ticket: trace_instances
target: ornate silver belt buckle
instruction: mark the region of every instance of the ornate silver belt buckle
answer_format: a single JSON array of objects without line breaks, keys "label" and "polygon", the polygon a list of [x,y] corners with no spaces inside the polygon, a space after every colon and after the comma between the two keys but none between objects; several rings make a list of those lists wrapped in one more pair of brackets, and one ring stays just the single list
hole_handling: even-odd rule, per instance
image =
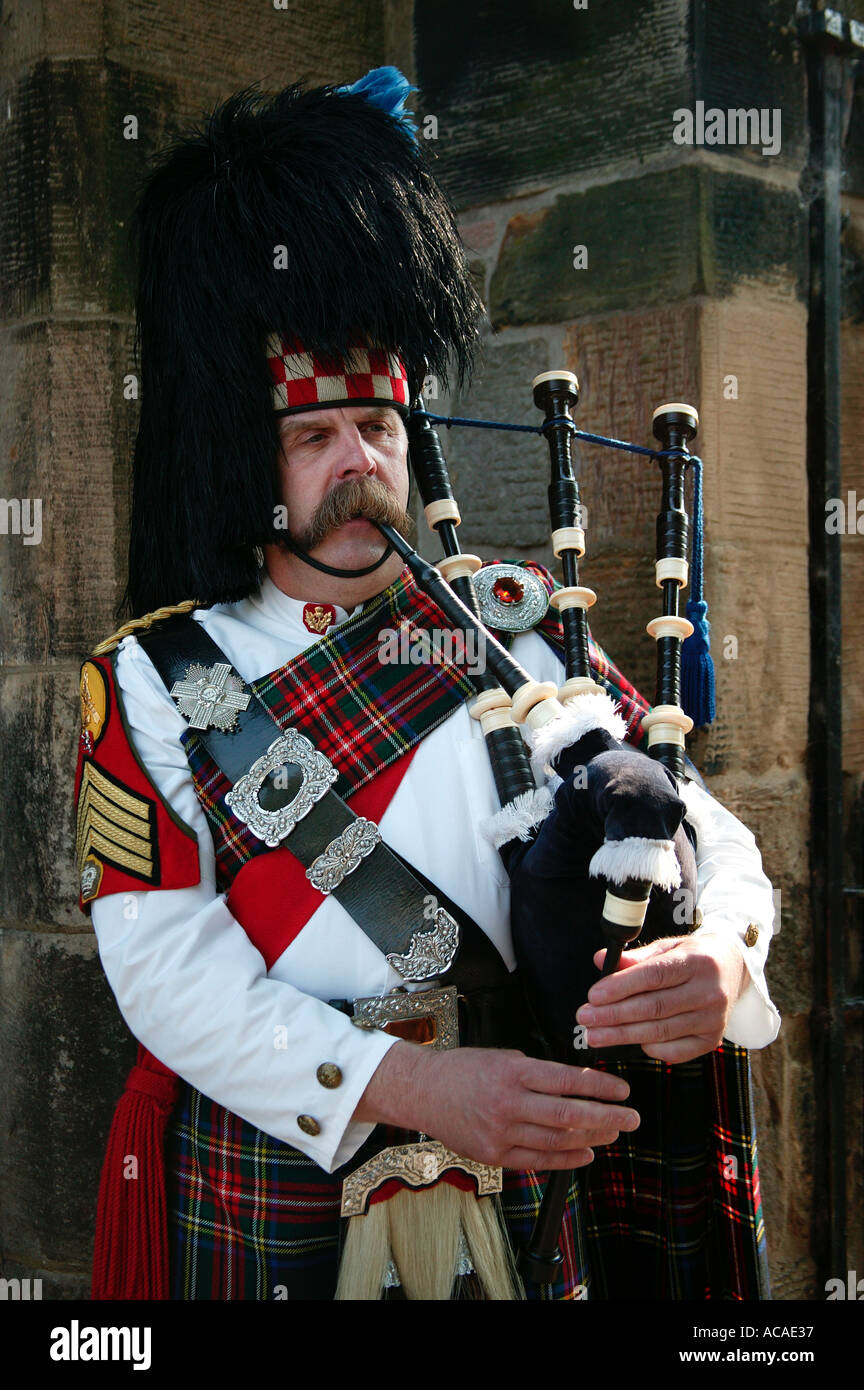
[{"label": "ornate silver belt buckle", "polygon": [[[324,797],[339,775],[327,758],[304,736],[294,729],[288,729],[276,739],[243,776],[239,778],[225,798],[237,818],[247,825],[251,832],[270,847],[276,847],[311,810],[316,802]],[[289,803],[275,810],[267,810],[260,804],[259,793],[267,777],[285,763],[294,764],[301,770],[302,785]]]},{"label": "ornate silver belt buckle", "polygon": [[449,1050],[459,1046],[457,991],[455,986],[408,993],[401,990],[382,996],[355,998],[352,1023],[361,1028],[379,1029],[404,1040],[431,1047],[435,1050]]}]

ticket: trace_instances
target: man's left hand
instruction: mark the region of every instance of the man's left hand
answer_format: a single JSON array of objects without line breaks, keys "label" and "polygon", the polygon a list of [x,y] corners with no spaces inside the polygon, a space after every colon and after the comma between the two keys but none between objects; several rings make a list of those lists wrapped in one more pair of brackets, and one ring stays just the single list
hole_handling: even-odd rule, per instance
[{"label": "man's left hand", "polygon": [[[588,1026],[586,1042],[592,1049],[638,1043],[649,1057],[672,1063],[684,1062],[714,1050],[723,1039],[729,1013],[745,988],[749,976],[739,947],[725,936],[707,934],[697,936],[666,938],[622,954],[618,971],[592,986],[587,1003],[577,1011],[577,1022]],[[599,951],[594,958],[596,966],[602,967],[606,951]]]}]

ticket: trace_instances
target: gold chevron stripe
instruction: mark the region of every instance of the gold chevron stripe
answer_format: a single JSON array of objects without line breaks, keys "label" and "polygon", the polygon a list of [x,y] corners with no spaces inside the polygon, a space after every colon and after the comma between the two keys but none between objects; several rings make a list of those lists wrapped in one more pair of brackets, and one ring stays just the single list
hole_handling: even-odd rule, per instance
[{"label": "gold chevron stripe", "polygon": [[81,861],[82,865],[88,853],[92,851],[101,851],[102,857],[122,866],[147,879],[153,878],[153,867],[152,863],[124,849],[105,837],[98,831],[91,828],[87,833],[82,848],[83,856]]},{"label": "gold chevron stripe", "polygon": [[146,800],[117,785],[103,774],[93,763],[88,762],[85,766],[81,790],[82,796],[88,786],[92,785],[108,799],[132,814],[142,819],[149,819],[149,806]]},{"label": "gold chevron stripe", "polygon": [[87,787],[84,797],[86,804],[86,809],[91,809],[95,813],[99,813],[114,824],[140,836],[143,832],[146,836],[146,819],[142,826],[142,818],[129,814],[110,801],[92,785]]},{"label": "gold chevron stripe", "polygon": [[150,861],[152,855],[149,834],[130,834],[119,826],[112,820],[101,815],[98,811],[88,808],[84,818],[85,833],[90,827],[119,846],[123,846],[140,857]]},{"label": "gold chevron stripe", "polygon": [[154,850],[150,806],[147,800],[116,784],[89,761],[85,765],[79,795],[76,834],[76,847],[79,870],[82,874],[87,856],[94,852],[146,879],[154,878]]}]

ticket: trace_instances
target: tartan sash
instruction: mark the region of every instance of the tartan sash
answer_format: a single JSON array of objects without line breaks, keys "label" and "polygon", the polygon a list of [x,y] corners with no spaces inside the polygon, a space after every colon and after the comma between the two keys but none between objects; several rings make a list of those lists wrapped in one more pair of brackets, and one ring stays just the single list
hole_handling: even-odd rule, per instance
[{"label": "tartan sash", "polygon": [[[412,634],[450,630],[445,614],[419,588],[407,569],[395,583],[366,605],[361,612],[277,670],[249,684],[282,728],[297,727],[340,772],[333,790],[346,799],[414,747],[476,691],[462,669],[441,652],[438,660],[427,663],[380,662],[382,630],[407,631],[406,649],[410,652]],[[217,875],[220,888],[226,891],[239,869],[253,856],[268,850],[231,812],[224,800],[231,784],[208,754],[199,736],[189,727],[181,736],[201,803],[210,823],[217,852]],[[641,717],[650,707],[599,646],[590,642],[592,672],[621,707],[631,742],[641,740]],[[552,609],[537,630],[558,651],[563,645],[560,620]],[[552,593],[556,583],[542,565],[528,564]]]},{"label": "tartan sash", "polygon": [[[442,660],[425,664],[381,663],[381,631],[390,630],[426,633],[448,626],[441,610],[419,590],[408,572],[351,618],[276,671],[249,683],[281,728],[296,727],[338,768],[339,776],[333,789],[346,799],[415,746],[475,692],[468,677],[442,653]],[[243,864],[268,848],[233,816],[224,799],[231,784],[209,756],[197,734],[189,728],[181,735],[200,801],[210,821],[217,852],[217,872],[221,886],[227,888]]]},{"label": "tartan sash", "polygon": [[[626,1077],[643,1126],[597,1154],[592,1165],[574,1177],[562,1238],[563,1262],[556,1282],[527,1289],[528,1299],[756,1299],[768,1289],[747,1051],[726,1044],[708,1056],[675,1067],[649,1058],[606,1064]],[[337,1276],[340,1230],[341,1172],[329,1175],[294,1148],[268,1136],[184,1083],[166,1143],[172,1299],[332,1299]],[[447,619],[407,573],[334,632],[252,686],[282,727],[296,727],[330,758],[340,775],[335,789],[346,798],[409,751],[475,692],[469,681],[452,662],[381,665],[379,654],[381,629],[447,629]],[[230,785],[190,729],[182,736],[197,792],[213,831],[219,884],[226,891],[241,866],[267,848],[236,820],[224,800]],[[526,1244],[539,1210],[545,1176],[505,1171],[501,1205],[514,1249]],[[590,643],[592,673],[620,705],[632,743],[641,742],[641,717],[650,707],[598,646]],[[559,616],[551,609],[536,630],[559,652],[563,645]],[[348,1166],[352,1169],[382,1146],[379,1132]],[[547,570],[528,562],[550,591],[557,586]]]}]

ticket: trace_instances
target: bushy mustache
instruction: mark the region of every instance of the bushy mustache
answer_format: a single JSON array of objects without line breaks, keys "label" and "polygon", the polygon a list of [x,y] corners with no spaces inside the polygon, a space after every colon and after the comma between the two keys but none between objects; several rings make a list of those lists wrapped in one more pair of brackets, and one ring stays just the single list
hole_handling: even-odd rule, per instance
[{"label": "bushy mustache", "polygon": [[293,537],[295,544],[307,551],[312,551],[333,531],[350,521],[360,517],[390,525],[409,538],[414,532],[414,521],[391,490],[373,478],[348,479],[335,486],[320,503],[302,532]]}]

